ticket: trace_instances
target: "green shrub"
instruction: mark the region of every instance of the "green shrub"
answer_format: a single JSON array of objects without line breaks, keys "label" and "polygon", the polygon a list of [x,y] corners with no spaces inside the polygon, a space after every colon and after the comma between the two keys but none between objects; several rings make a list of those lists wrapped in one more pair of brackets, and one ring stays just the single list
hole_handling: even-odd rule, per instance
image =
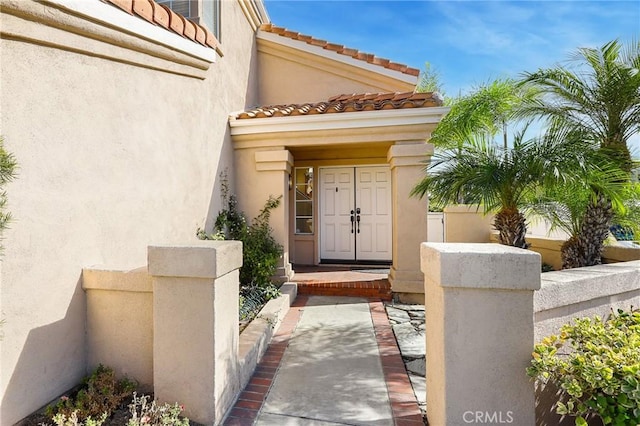
[{"label": "green shrub", "polygon": [[283,253],[283,248],[273,236],[273,231],[269,224],[271,211],[279,206],[282,197],[277,198],[270,196],[263,208],[255,219],[249,224],[243,212],[238,209],[237,197],[229,194],[228,178],[225,171],[220,174],[221,182],[221,196],[223,204],[227,207],[220,211],[216,219],[213,232],[209,233],[199,228],[196,233],[197,237],[203,240],[237,240],[243,242],[243,264],[240,270],[240,281],[239,316],[241,320],[249,320],[253,318],[267,301],[280,295],[278,287],[272,283],[272,278],[277,269],[278,263]]},{"label": "green shrub", "polygon": [[197,234],[198,238],[205,240],[235,240],[243,242],[243,264],[240,270],[240,285],[246,289],[261,287],[270,287],[271,279],[276,271],[279,260],[283,253],[283,247],[274,239],[269,222],[271,211],[278,207],[281,201],[281,196],[277,198],[270,196],[263,208],[255,219],[249,225],[243,212],[238,209],[237,199],[234,195],[230,194],[226,172],[222,172],[220,176],[222,184],[221,196],[223,204],[227,207],[220,211],[215,221],[214,232],[209,234],[198,227]]},{"label": "green shrub", "polygon": [[60,414],[66,417],[67,421],[75,415],[80,420],[84,420],[90,417],[98,418],[105,413],[108,417],[127,399],[131,396],[136,386],[135,383],[127,379],[117,380],[115,373],[111,368],[99,365],[90,376],[84,378],[81,389],[74,395],[61,397],[55,405],[48,406],[46,410],[46,415],[52,418]]},{"label": "green shrub", "polygon": [[276,272],[279,260],[283,253],[283,248],[275,239],[272,234],[272,230],[269,224],[269,220],[271,211],[279,206],[282,197],[275,198],[270,196],[264,207],[246,230],[243,241],[243,265],[240,271],[240,281],[243,286],[258,287],[265,287],[271,284],[273,276]]},{"label": "green shrub", "polygon": [[127,426],[139,426],[143,425],[154,426],[189,426],[189,419],[179,416],[185,409],[176,403],[172,405],[167,403],[158,406],[155,400],[149,401],[150,397],[145,395],[138,397],[134,391],[132,403],[128,406],[132,417],[128,421]]},{"label": "green shrub", "polygon": [[548,336],[539,344],[535,346],[531,366],[526,370],[528,375],[544,382],[551,381],[564,391],[568,398],[566,403],[557,402],[556,409],[558,414],[576,416],[576,425],[587,425],[584,416],[593,412],[602,418],[604,425],[628,426],[640,424],[640,311],[626,312],[619,310],[605,322],[600,317],[579,319],[562,327],[559,335]]}]

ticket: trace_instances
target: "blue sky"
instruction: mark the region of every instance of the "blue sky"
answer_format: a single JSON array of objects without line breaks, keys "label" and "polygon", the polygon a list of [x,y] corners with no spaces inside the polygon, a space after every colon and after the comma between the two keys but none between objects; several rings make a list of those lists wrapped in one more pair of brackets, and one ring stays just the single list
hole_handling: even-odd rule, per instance
[{"label": "blue sky", "polygon": [[[447,1],[421,0],[408,1],[378,0],[359,1],[265,0],[267,10],[274,24],[413,66],[422,70],[427,61],[439,72],[445,93],[450,96],[466,92],[479,84],[498,77],[516,77],[523,71],[533,71],[565,61],[570,53],[578,47],[595,47],[616,38],[625,41],[640,37],[640,0],[614,1],[469,1],[451,0]],[[635,156],[640,158],[640,137],[635,137],[632,144]]]}]

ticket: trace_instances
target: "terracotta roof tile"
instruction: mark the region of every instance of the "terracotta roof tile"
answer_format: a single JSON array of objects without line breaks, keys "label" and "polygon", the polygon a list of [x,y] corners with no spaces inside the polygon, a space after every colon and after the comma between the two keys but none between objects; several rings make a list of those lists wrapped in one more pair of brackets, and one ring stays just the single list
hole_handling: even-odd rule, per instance
[{"label": "terracotta roof tile", "polygon": [[152,0],[102,0],[103,2],[111,4],[131,14],[139,17],[153,24],[160,26],[194,42],[216,50],[221,55],[219,44],[214,35],[204,26],[197,24],[174,12],[164,5],[159,4]]},{"label": "terracotta roof tile", "polygon": [[133,14],[133,4],[132,0],[109,0],[109,4],[110,3],[124,10],[130,14]]},{"label": "terracotta roof tile", "polygon": [[443,102],[439,95],[432,93],[396,92],[384,93],[343,94],[334,96],[326,101],[314,103],[297,104],[264,106],[240,113],[235,117],[239,119],[264,118],[336,113],[413,108],[433,107],[442,106]]},{"label": "terracotta roof tile", "polygon": [[196,32],[195,36],[195,40],[199,43],[203,45],[207,44],[206,43],[206,35],[205,31],[203,27],[199,25],[195,25]]},{"label": "terracotta roof tile", "polygon": [[413,68],[403,64],[396,63],[384,58],[379,58],[372,54],[361,52],[356,49],[346,47],[338,44],[330,43],[324,40],[317,39],[309,35],[305,35],[282,27],[276,26],[270,23],[262,24],[260,29],[264,31],[282,36],[291,39],[303,42],[314,46],[318,46],[328,50],[336,52],[356,59],[361,60],[412,76],[419,76],[420,69]]},{"label": "terracotta roof tile", "polygon": [[151,3],[152,0],[133,0],[133,10],[136,15],[141,17],[149,22],[154,22],[153,15],[153,7]]},{"label": "terracotta roof tile", "polygon": [[195,24],[191,21],[187,19],[185,19],[185,21],[184,36],[194,41],[196,40],[196,24]]},{"label": "terracotta roof tile", "polygon": [[154,14],[153,18],[155,23],[167,29],[169,28],[169,12],[162,6],[154,2],[153,1]]},{"label": "terracotta roof tile", "polygon": [[173,10],[169,9],[170,17],[170,24],[169,26],[171,30],[180,35],[184,35],[184,24],[185,18],[173,11]]},{"label": "terracotta roof tile", "polygon": [[353,57],[358,53],[358,51],[357,49],[349,48],[345,47],[341,53],[348,56]]},{"label": "terracotta roof tile", "polygon": [[334,51],[340,53],[344,50],[344,46],[339,44],[331,43],[327,43],[325,47],[324,48],[328,50]]}]

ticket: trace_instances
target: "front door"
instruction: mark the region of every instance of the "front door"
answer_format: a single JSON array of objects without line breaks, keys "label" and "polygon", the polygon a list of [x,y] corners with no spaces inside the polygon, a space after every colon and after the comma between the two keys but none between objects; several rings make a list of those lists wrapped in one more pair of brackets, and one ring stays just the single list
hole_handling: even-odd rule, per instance
[{"label": "front door", "polygon": [[389,167],[378,166],[374,167],[356,167],[324,168],[320,169],[320,211],[320,253],[322,261],[391,261],[392,228],[391,211],[391,175]]}]

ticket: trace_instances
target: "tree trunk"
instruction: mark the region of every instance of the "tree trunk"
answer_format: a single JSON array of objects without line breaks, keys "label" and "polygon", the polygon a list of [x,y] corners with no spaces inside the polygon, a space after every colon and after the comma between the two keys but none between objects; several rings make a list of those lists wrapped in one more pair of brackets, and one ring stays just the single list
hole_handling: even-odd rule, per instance
[{"label": "tree trunk", "polygon": [[598,195],[597,200],[588,205],[579,234],[572,237],[562,245],[561,250],[563,269],[567,269],[601,264],[602,260],[602,251],[604,247],[604,242],[607,238],[609,234],[609,229],[613,215],[613,210],[610,201],[601,195]]},{"label": "tree trunk", "polygon": [[529,246],[525,239],[526,231],[527,230],[525,216],[515,208],[501,209],[496,215],[494,219],[494,227],[499,233],[499,242],[504,245],[512,246],[525,249]]}]

